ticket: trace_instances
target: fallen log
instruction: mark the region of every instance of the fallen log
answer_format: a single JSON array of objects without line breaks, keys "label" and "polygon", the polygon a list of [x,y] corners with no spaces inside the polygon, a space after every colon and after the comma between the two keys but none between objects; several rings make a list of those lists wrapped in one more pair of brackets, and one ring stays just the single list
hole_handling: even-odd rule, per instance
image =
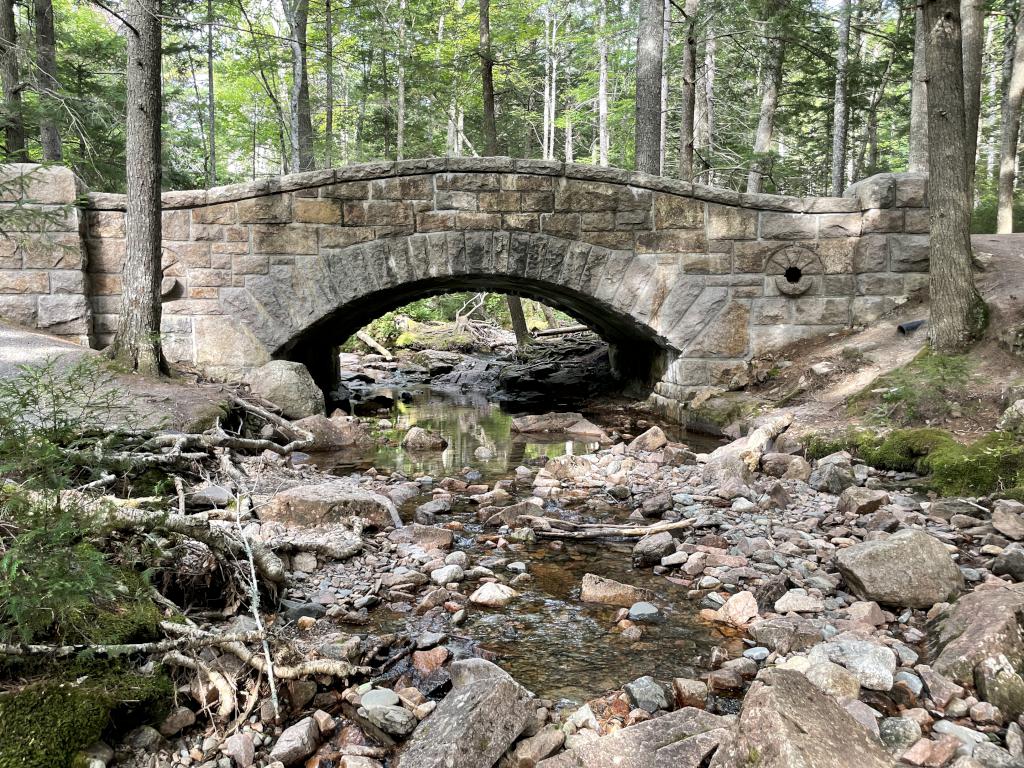
[{"label": "fallen log", "polygon": [[574,325],[557,328],[550,328],[542,330],[533,331],[533,337],[546,337],[564,335],[586,332],[591,330],[587,325]]},{"label": "fallen log", "polygon": [[385,348],[364,331],[358,331],[355,335],[358,340],[362,342],[367,346],[383,356],[386,361],[392,361],[394,358],[392,354]]},{"label": "fallen log", "polygon": [[539,538],[560,538],[581,540],[603,538],[640,538],[665,531],[680,530],[692,527],[694,523],[693,518],[672,522],[665,522],[642,526],[636,526],[628,524],[604,524],[574,523],[554,518],[534,516],[521,516],[519,519],[532,529]]}]

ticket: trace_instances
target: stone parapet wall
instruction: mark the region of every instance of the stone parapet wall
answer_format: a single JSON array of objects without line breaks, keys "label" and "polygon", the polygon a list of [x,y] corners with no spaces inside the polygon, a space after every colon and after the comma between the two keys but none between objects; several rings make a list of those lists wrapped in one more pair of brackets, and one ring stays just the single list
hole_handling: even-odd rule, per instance
[{"label": "stone parapet wall", "polygon": [[91,322],[82,224],[81,197],[84,191],[73,172],[66,167],[45,167],[33,164],[0,165],[0,318],[26,326],[41,329],[86,345],[91,344]]},{"label": "stone parapet wall", "polygon": [[[764,194],[751,195],[616,169],[500,158],[442,158],[365,164],[164,196],[164,346],[171,360],[195,364],[219,375],[230,375],[314,342],[328,345],[375,316],[424,294],[473,288],[517,292],[561,305],[624,348],[634,339],[655,344],[666,353],[654,397],[679,402],[694,388],[731,383],[743,374],[751,357],[799,340],[875,320],[926,284],[928,260],[927,184],[924,175],[886,174],[855,184],[843,198],[797,198]],[[83,215],[95,343],[107,344],[116,325],[124,247],[124,196],[92,194]]]}]

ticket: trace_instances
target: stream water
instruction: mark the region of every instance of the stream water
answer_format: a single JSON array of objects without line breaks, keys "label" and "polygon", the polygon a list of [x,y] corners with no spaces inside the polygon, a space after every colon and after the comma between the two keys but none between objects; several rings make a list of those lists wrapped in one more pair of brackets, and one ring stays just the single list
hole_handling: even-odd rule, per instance
[{"label": "stream water", "polygon": [[[516,588],[521,595],[504,610],[471,609],[465,624],[456,630],[497,655],[499,663],[523,684],[542,697],[579,703],[648,673],[661,680],[694,675],[710,666],[710,655],[715,647],[731,641],[697,619],[698,605],[686,596],[686,590],[648,569],[631,568],[631,543],[600,542],[588,543],[541,541],[495,552],[484,541],[496,533],[478,523],[473,504],[457,503],[448,516],[439,516],[439,522],[457,520],[464,527],[456,535],[456,549],[466,550],[472,564],[479,563],[507,576],[506,565],[517,560],[523,562],[534,579]],[[485,483],[512,476],[516,467],[538,457],[588,453],[599,444],[547,437],[517,435],[510,431],[512,415],[475,393],[455,395],[426,389],[408,403],[398,403],[390,415],[389,443],[361,455],[337,454],[318,457],[317,463],[341,475],[374,467],[380,472],[400,472],[409,477],[462,475],[465,469],[478,472]],[[585,572],[652,589],[662,616],[661,621],[644,625],[640,641],[626,641],[615,626],[617,608],[580,602],[579,585]],[[442,454],[410,455],[399,447],[400,438],[413,425],[440,432],[450,444]],[[673,435],[705,451],[718,443],[706,437]],[[394,614],[385,621],[391,626],[406,624],[415,633],[414,616]],[[403,506],[403,517],[410,521],[416,505],[430,499],[426,495]],[[592,517],[593,511],[583,507],[560,510],[575,517]],[[617,510],[617,521],[623,521],[629,510]],[[487,449],[489,456],[481,459],[479,448]]]}]

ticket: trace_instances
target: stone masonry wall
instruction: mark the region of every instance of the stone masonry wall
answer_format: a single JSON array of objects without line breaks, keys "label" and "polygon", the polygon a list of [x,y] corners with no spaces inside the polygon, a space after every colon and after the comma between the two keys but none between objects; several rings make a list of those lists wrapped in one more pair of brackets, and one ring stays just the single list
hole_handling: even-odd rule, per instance
[{"label": "stone masonry wall", "polygon": [[[795,341],[877,319],[927,283],[928,217],[925,176],[883,174],[853,185],[844,198],[797,198],[763,194],[751,195],[614,169],[510,158],[432,158],[367,164],[261,180],[252,183],[164,194],[164,330],[167,355],[227,377],[282,354],[311,335],[375,316],[423,292],[467,285],[469,280],[554,301],[619,341],[641,335],[668,351],[668,365],[653,397],[664,405],[681,402],[694,388],[728,383],[743,373],[751,357]],[[84,211],[90,300],[95,344],[106,345],[116,325],[124,244],[124,196],[93,193]],[[38,282],[19,293],[41,302],[55,286]]]},{"label": "stone masonry wall", "polygon": [[78,206],[83,189],[70,169],[62,167],[43,167],[32,164],[0,165],[0,318],[60,335],[85,345],[91,342],[91,309],[88,295],[82,209]]}]

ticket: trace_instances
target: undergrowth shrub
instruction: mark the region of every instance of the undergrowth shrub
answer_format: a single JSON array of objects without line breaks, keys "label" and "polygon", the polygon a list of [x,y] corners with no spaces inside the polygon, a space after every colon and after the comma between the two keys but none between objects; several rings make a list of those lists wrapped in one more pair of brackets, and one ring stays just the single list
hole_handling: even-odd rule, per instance
[{"label": "undergrowth shrub", "polygon": [[876,379],[869,389],[858,394],[850,401],[851,409],[864,414],[873,422],[886,425],[913,426],[947,418],[954,412],[955,404],[963,399],[963,392],[970,379],[971,370],[967,357],[935,354],[926,349],[908,364]]}]

